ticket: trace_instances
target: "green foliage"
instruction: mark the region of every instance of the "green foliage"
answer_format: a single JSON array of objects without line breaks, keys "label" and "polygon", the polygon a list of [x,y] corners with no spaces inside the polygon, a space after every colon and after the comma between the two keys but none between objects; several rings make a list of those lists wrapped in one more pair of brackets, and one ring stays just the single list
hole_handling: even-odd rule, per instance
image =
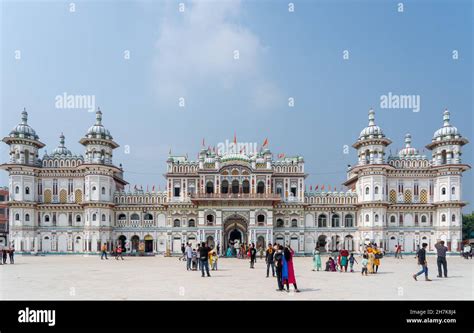
[{"label": "green foliage", "polygon": [[462,229],[463,239],[465,239],[474,238],[474,212],[470,213],[472,214],[467,214],[463,215],[462,220]]}]

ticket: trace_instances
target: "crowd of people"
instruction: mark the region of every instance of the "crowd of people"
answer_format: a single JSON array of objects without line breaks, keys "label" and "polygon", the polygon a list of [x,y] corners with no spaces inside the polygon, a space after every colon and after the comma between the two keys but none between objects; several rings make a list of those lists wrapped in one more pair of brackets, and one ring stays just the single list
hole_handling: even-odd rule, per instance
[{"label": "crowd of people", "polygon": [[1,256],[0,261],[0,265],[8,264],[7,263],[7,259],[9,259],[9,263],[12,264],[14,264],[14,256],[15,248],[13,247],[2,247],[4,248],[0,248],[0,252]]}]

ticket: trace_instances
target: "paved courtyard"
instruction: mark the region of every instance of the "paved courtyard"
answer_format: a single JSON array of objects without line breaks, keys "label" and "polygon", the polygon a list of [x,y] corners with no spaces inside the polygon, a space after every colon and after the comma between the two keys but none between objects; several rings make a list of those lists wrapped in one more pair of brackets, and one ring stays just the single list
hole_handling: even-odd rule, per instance
[{"label": "paved courtyard", "polygon": [[391,258],[383,258],[378,275],[360,276],[360,265],[356,265],[357,273],[321,272],[312,272],[312,258],[295,258],[296,277],[301,293],[282,293],[275,291],[277,286],[274,278],[265,278],[265,267],[264,260],[258,260],[255,269],[251,270],[247,260],[221,258],[219,262],[219,271],[211,272],[212,278],[201,278],[200,272],[185,271],[185,264],[176,258],[152,257],[125,257],[125,261],[107,260],[102,261],[96,256],[53,256],[39,257],[18,255],[16,259],[16,264],[0,266],[0,300],[42,299],[47,300],[55,299],[66,300],[103,299],[126,300],[193,299],[197,300],[206,299],[249,300],[257,299],[334,300],[364,300],[451,299],[474,299],[473,260],[468,261],[458,257],[447,258],[450,277],[446,279],[437,279],[435,257],[428,257],[430,273],[433,282],[415,281],[410,276],[419,269],[413,256],[405,257],[402,261]]}]

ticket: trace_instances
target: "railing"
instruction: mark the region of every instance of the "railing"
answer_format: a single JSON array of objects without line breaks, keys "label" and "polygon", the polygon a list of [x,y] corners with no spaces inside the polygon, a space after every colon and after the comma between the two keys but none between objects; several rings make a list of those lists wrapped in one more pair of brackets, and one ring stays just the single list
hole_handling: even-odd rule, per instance
[{"label": "railing", "polygon": [[149,228],[155,226],[154,220],[142,220],[144,221],[138,220],[130,220],[130,222],[126,220],[117,220],[116,222],[116,226],[119,227],[124,227],[143,228]]},{"label": "railing", "polygon": [[225,194],[221,193],[198,193],[191,196],[192,199],[219,199],[230,200],[235,199],[233,200],[246,199],[258,199],[269,200],[267,199],[276,200],[281,200],[281,196],[277,194],[269,193],[271,194],[263,193],[265,194],[249,193],[236,193],[238,194],[230,193]]}]

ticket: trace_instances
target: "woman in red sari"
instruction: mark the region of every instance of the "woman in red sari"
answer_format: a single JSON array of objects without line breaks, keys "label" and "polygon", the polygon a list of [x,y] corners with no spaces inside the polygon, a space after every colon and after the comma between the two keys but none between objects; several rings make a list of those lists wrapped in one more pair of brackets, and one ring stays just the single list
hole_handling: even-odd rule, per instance
[{"label": "woman in red sari", "polygon": [[299,292],[298,288],[297,287],[296,280],[294,272],[293,260],[294,252],[291,248],[292,247],[285,247],[284,250],[283,262],[283,266],[282,277],[283,283],[287,288],[287,292],[289,292],[289,283],[293,284],[295,291],[295,292]]}]

